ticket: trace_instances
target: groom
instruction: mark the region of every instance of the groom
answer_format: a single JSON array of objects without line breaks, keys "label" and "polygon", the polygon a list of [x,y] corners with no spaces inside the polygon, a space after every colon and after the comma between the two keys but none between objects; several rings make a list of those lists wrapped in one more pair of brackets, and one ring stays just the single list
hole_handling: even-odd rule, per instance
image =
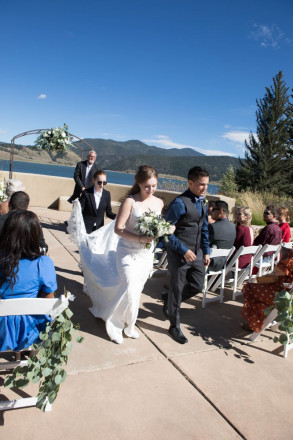
[{"label": "groom", "polygon": [[209,183],[209,173],[201,167],[195,166],[188,171],[188,189],[171,203],[164,218],[177,226],[174,234],[170,236],[167,248],[168,267],[170,275],[169,293],[162,295],[164,303],[164,315],[170,319],[169,335],[177,342],[183,344],[189,342],[183,334],[180,328],[180,314],[179,316],[181,302],[188,299],[202,291],[205,274],[205,266],[208,266],[210,261],[209,254],[210,254],[208,228],[208,206],[204,197]]}]

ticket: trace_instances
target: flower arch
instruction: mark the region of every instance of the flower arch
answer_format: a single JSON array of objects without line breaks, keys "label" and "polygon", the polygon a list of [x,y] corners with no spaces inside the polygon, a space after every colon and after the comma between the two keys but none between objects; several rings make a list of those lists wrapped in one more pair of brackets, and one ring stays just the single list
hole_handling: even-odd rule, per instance
[{"label": "flower arch", "polygon": [[64,123],[64,127],[60,127],[49,129],[40,129],[30,130],[19,134],[13,137],[11,141],[10,152],[10,157],[9,178],[11,179],[13,176],[14,150],[15,144],[15,140],[19,138],[28,135],[40,134],[35,142],[35,149],[41,149],[49,151],[59,151],[63,153],[68,151],[70,146],[75,146],[70,142],[74,139],[77,139],[89,147],[84,149],[78,144],[76,146],[80,149],[81,153],[81,160],[83,160],[83,156],[84,152],[95,149],[83,139],[73,134],[69,133],[68,126]]}]

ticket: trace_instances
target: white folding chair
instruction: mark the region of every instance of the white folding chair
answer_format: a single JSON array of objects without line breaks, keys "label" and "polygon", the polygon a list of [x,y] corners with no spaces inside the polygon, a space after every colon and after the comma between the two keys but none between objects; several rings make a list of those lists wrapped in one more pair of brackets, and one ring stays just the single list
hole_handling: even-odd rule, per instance
[{"label": "white folding chair", "polygon": [[[258,275],[261,276],[265,274],[268,274],[274,271],[274,269],[275,265],[279,262],[282,245],[283,244],[278,244],[280,245],[267,245],[265,252],[261,257],[256,265],[259,269]],[[269,261],[264,261],[265,255],[265,254],[269,252],[273,252],[273,254],[268,257]]]},{"label": "white folding chair", "polygon": [[[59,298],[48,299],[44,298],[28,298],[10,299],[0,300],[0,316],[23,315],[50,315],[54,319],[68,307],[69,299],[63,295]],[[37,401],[37,397],[30,397],[14,400],[0,401],[0,411],[3,411],[25,407],[35,406]],[[23,361],[6,362],[0,362],[0,370],[10,370],[20,366],[26,366],[28,363],[27,359]],[[52,406],[48,401],[47,403],[45,411],[51,411]]]},{"label": "white folding chair", "polygon": [[[260,331],[261,332],[255,332],[251,335],[250,335],[249,339],[253,342],[267,329],[271,327],[274,321],[278,314],[278,312],[276,308],[274,308],[265,319],[263,323],[263,325]],[[288,354],[289,350],[293,349],[293,343],[286,343],[288,344],[284,344],[284,348],[283,357],[286,358]]]},{"label": "white folding chair", "polygon": [[[237,287],[242,284],[244,280],[248,278],[252,279],[252,272],[253,266],[258,260],[262,254],[262,245],[258,246],[256,251],[252,258],[251,263],[247,267],[236,271],[237,273],[237,281],[236,285]],[[226,268],[226,278],[230,274],[237,263],[239,257],[242,253],[245,248],[244,246],[241,246],[229,260],[228,260]],[[220,285],[222,281],[221,278],[218,278],[211,287],[211,291],[214,292]],[[242,293],[240,292],[237,294],[237,288],[235,292],[234,277],[231,281],[230,279],[229,282],[233,282],[233,300],[239,295]],[[254,250],[249,247],[249,253],[253,254]]]},{"label": "white folding chair", "polygon": [[[261,258],[261,254],[262,246],[260,245],[256,246],[241,247],[241,250],[236,259],[230,270],[234,274],[233,285],[233,295],[232,299],[235,300],[237,296],[239,296],[242,292],[236,290],[240,283],[239,281],[241,278],[241,285],[246,278],[251,282],[252,277],[252,273],[254,265],[256,264],[257,258]],[[239,268],[239,258],[245,255],[251,255],[251,262],[244,268]],[[243,275],[241,277],[240,279],[240,275]]]},{"label": "white folding chair", "polygon": [[[217,257],[226,257],[226,261],[223,268],[218,271],[207,271],[205,275],[202,303],[202,308],[205,308],[206,303],[210,302],[217,301],[223,302],[224,286],[226,270],[226,266],[227,262],[233,253],[235,249],[233,246],[231,249],[217,249],[211,248],[210,260]],[[211,298],[206,298],[207,292],[214,281],[219,276],[221,284],[220,290],[220,294]]]}]

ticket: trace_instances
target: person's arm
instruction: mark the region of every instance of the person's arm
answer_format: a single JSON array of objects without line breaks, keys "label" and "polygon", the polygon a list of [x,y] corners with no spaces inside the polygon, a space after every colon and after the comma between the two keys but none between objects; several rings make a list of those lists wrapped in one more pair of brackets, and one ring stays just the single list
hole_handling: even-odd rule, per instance
[{"label": "person's arm", "polygon": [[46,256],[41,256],[38,263],[39,277],[39,292],[38,297],[45,298],[54,298],[54,293],[57,288],[56,272],[55,269],[54,264],[50,257]]},{"label": "person's arm", "polygon": [[116,213],[115,215],[112,211],[111,202],[111,197],[110,193],[108,193],[106,209],[105,208],[106,216],[109,218],[113,220],[116,218]]},{"label": "person's arm", "polygon": [[207,266],[209,266],[210,262],[210,245],[209,232],[208,213],[208,207],[206,210],[205,218],[202,226],[201,235],[202,239],[202,243],[204,258],[204,264]]},{"label": "person's arm", "polygon": [[79,197],[79,201],[81,206],[81,210],[83,213],[85,206],[87,200],[86,195],[86,194],[87,193],[83,192],[80,198]]},{"label": "person's arm", "polygon": [[115,226],[115,233],[120,236],[127,239],[141,243],[150,243],[153,241],[154,237],[149,237],[146,235],[137,235],[128,231],[125,229],[125,225],[130,215],[132,208],[132,199],[129,197],[125,199],[125,200],[122,204],[119,210],[116,221]]},{"label": "person's arm", "polygon": [[76,183],[80,188],[80,191],[83,191],[85,188],[83,183],[81,179],[82,177],[82,172],[81,168],[83,165],[82,163],[78,163],[76,166],[74,174],[74,179]]},{"label": "person's arm", "polygon": [[[186,213],[186,211],[184,203],[180,198],[177,198],[170,204],[165,216],[165,220],[169,221],[172,224],[176,226],[176,223],[179,221],[180,217]],[[180,254],[184,256],[188,252],[188,248],[180,241],[178,237],[176,237],[173,232],[168,238],[168,244],[176,251]]]}]

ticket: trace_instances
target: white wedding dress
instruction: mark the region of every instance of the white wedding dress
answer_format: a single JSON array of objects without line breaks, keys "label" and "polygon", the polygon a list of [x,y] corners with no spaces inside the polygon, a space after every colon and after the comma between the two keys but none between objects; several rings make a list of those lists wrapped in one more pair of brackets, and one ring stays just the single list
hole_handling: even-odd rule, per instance
[{"label": "white wedding dress", "polygon": [[[89,309],[95,317],[102,318],[106,324],[106,330],[111,340],[119,344],[123,342],[122,331],[129,337],[136,338],[140,336],[134,328],[138,313],[141,293],[151,271],[153,263],[153,249],[145,249],[142,243],[120,237],[114,232],[115,220],[90,234],[86,234],[79,201],[73,203],[74,205],[68,228],[72,240],[78,245],[80,254],[80,266],[84,275],[84,291],[90,296],[93,306]],[[135,226],[139,217],[143,214],[132,197],[132,210],[125,226],[125,230],[138,235]]]}]

